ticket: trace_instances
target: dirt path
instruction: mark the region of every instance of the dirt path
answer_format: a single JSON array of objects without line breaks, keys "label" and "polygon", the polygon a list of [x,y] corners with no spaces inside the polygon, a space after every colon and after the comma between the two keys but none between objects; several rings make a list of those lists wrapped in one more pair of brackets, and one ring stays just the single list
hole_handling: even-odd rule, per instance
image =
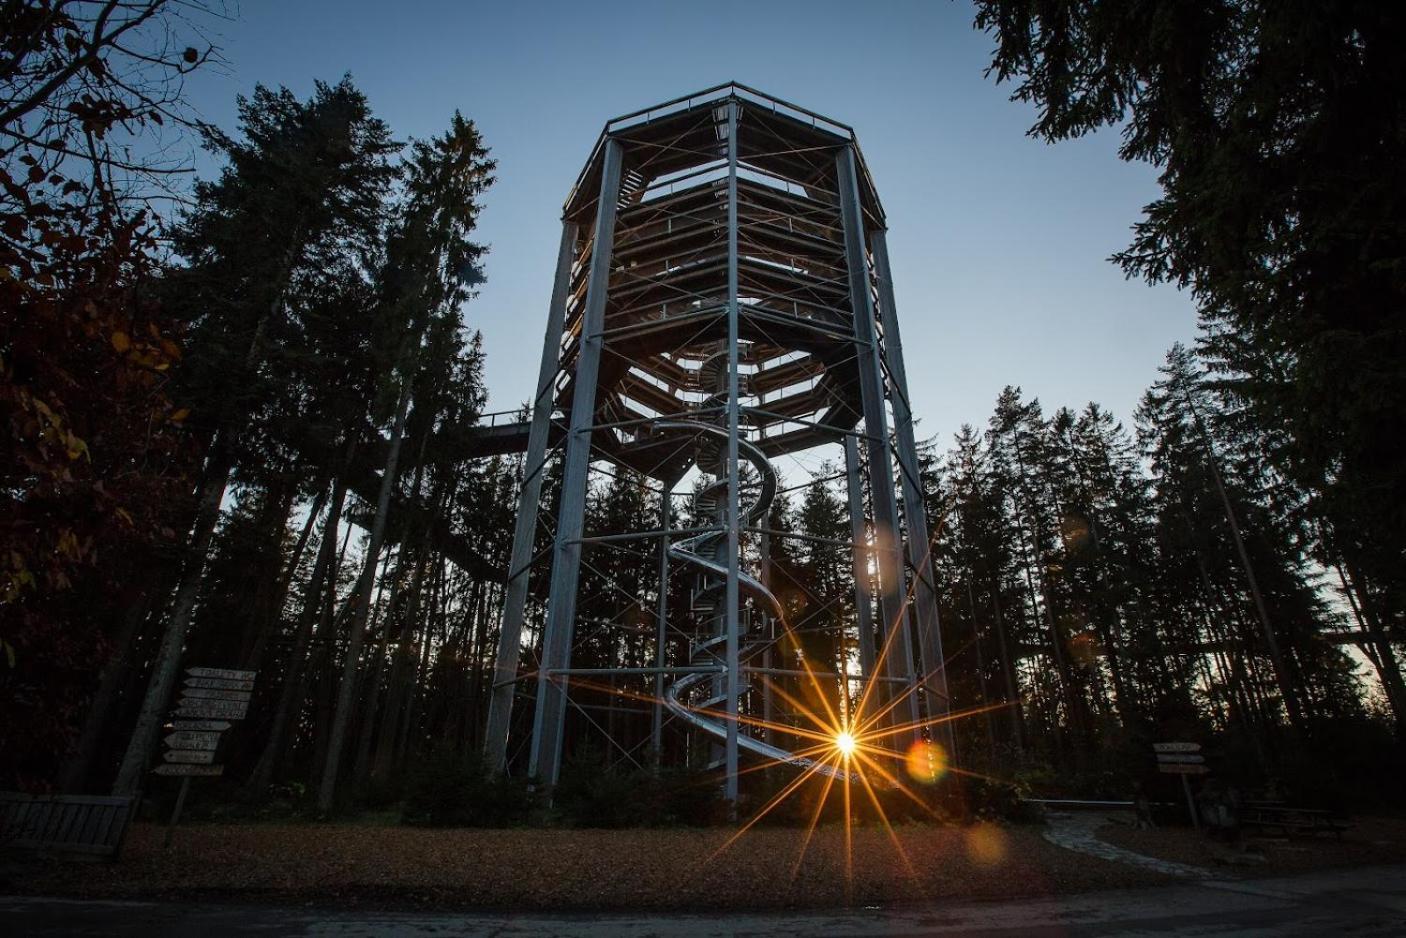
[{"label": "dirt path", "polygon": [[1129,824],[1111,824],[1098,829],[1098,838],[1108,846],[1176,864],[1212,869],[1217,875],[1233,877],[1286,875],[1333,868],[1406,862],[1406,818],[1362,816],[1354,819],[1340,838],[1329,835],[1311,835],[1292,838],[1248,832],[1238,843],[1226,844],[1182,827],[1136,830]]},{"label": "dirt path", "polygon": [[1068,850],[1120,864],[1176,877],[1196,879],[1211,879],[1218,875],[1211,869],[1140,853],[1115,845],[1100,837],[1101,830],[1110,827],[1109,818],[1099,813],[1051,814],[1043,834],[1046,840]]}]

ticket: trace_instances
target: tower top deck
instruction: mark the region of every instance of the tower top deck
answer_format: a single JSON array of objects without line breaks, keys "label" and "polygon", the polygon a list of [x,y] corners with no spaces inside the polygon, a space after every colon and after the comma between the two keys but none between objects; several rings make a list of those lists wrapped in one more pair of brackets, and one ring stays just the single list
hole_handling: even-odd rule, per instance
[{"label": "tower top deck", "polygon": [[[690,160],[695,165],[728,158],[726,134],[717,127],[722,122],[719,109],[731,100],[739,103],[740,158],[762,170],[773,169],[788,180],[795,168],[795,156],[802,153],[817,154],[843,145],[853,145],[857,161],[861,199],[870,227],[885,228],[885,216],[853,127],[738,82],[730,81],[609,119],[605,124],[563,207],[568,219],[590,206],[598,194],[605,140],[612,137],[661,151],[676,151],[671,159],[652,164],[656,168]],[[711,135],[697,126],[698,117],[711,111],[719,116]]]},{"label": "tower top deck", "polygon": [[[597,453],[665,482],[679,478],[691,463],[667,420],[715,406],[705,362],[728,343],[730,315],[736,316],[743,436],[770,456],[835,442],[862,418],[855,342],[874,312],[867,234],[885,229],[884,213],[850,126],[733,81],[616,117],[607,122],[564,207],[564,221],[574,232],[554,406],[565,416],[577,393],[576,362],[584,336],[600,343],[604,354],[592,376]],[[602,260],[595,287],[596,321],[585,316],[595,260]]]}]

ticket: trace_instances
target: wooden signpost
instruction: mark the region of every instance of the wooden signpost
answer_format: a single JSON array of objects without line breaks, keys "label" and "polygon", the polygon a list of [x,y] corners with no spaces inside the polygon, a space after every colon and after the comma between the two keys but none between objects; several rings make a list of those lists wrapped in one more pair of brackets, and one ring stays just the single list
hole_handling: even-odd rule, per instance
[{"label": "wooden signpost", "polygon": [[[178,797],[177,808],[172,817],[171,829],[179,818],[179,811],[182,806],[187,789],[189,778],[199,776],[204,777],[221,776],[223,772],[223,765],[163,764],[154,769],[155,774],[167,776],[181,776],[183,780],[181,791]],[[165,842],[169,847],[170,837],[170,827]]]},{"label": "wooden signpost", "polygon": [[1200,753],[1201,745],[1197,743],[1179,742],[1162,742],[1153,745],[1160,773],[1179,775],[1194,827],[1199,833],[1200,829],[1199,815],[1187,776],[1208,774],[1209,769],[1205,764],[1205,758]]},{"label": "wooden signpost", "polygon": [[165,740],[168,746],[176,750],[207,750],[212,751],[216,749],[221,733],[217,731],[207,732],[185,731],[177,731],[168,735]]},{"label": "wooden signpost", "polygon": [[230,728],[232,724],[226,721],[206,720],[173,720],[172,725],[173,730],[192,731],[222,731]]},{"label": "wooden signpost", "polygon": [[252,682],[257,672],[252,670],[243,670],[193,667],[185,670],[189,678],[211,678]]},{"label": "wooden signpost", "polygon": [[202,688],[252,691],[253,680],[236,680],[217,678],[190,677],[185,680],[185,686],[192,688]]},{"label": "wooden signpost", "polygon": [[221,777],[224,767],[213,762],[223,732],[231,727],[231,722],[246,717],[257,671],[210,668],[188,668],[165,742],[167,747],[163,754],[163,763],[152,770],[158,775],[181,777],[181,785],[165,837],[165,846],[169,847],[173,833],[187,798],[191,777]]},{"label": "wooden signpost", "polygon": [[177,717],[188,718],[210,718],[222,720],[238,720],[247,715],[247,701],[211,700],[182,697],[176,712]]}]

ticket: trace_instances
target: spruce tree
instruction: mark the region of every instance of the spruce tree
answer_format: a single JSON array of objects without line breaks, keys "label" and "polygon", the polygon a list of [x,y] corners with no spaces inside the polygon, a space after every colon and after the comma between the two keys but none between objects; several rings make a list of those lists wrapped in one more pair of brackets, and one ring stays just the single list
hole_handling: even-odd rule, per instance
[{"label": "spruce tree", "polygon": [[140,712],[113,790],[121,794],[139,792],[172,692],[224,492],[248,434],[250,420],[283,375],[266,367],[266,345],[277,341],[290,322],[288,297],[302,273],[376,239],[383,191],[393,174],[386,157],[396,148],[385,125],[373,116],[364,97],[345,79],[334,87],[318,82],[312,99],[300,101],[284,88],[275,93],[261,86],[239,104],[241,140],[207,127],[206,146],[228,160],[218,180],[197,185],[194,207],[179,226],[174,241],[187,266],[172,272],[170,302],[188,315],[192,350],[183,373],[182,392],[194,404],[192,422],[210,441],[185,563]]}]

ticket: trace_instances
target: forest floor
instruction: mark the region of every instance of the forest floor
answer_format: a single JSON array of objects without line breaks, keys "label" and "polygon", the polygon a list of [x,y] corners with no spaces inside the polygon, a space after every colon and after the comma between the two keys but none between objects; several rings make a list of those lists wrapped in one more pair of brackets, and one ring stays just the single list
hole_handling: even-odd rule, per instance
[{"label": "forest floor", "polygon": [[[162,849],[163,826],[138,823],[130,834],[120,863],[31,860],[0,871],[0,892],[93,899],[170,899],[349,906],[531,911],[742,911],[859,907],[955,900],[1032,898],[1172,883],[1170,875],[1070,852],[1043,839],[1041,827],[982,825],[967,828],[903,825],[892,840],[883,829],[855,829],[848,875],[844,830],[819,828],[801,855],[805,832],[791,829],[752,829],[720,853],[730,832],[715,830],[433,830],[348,824],[194,824],[178,829],[171,850]],[[1275,844],[1257,866],[1224,866],[1191,832],[1104,827],[1098,835],[1123,848],[1173,861],[1212,868],[1218,877],[1259,876],[1329,866],[1406,860],[1406,821],[1362,820],[1342,839]]]}]

